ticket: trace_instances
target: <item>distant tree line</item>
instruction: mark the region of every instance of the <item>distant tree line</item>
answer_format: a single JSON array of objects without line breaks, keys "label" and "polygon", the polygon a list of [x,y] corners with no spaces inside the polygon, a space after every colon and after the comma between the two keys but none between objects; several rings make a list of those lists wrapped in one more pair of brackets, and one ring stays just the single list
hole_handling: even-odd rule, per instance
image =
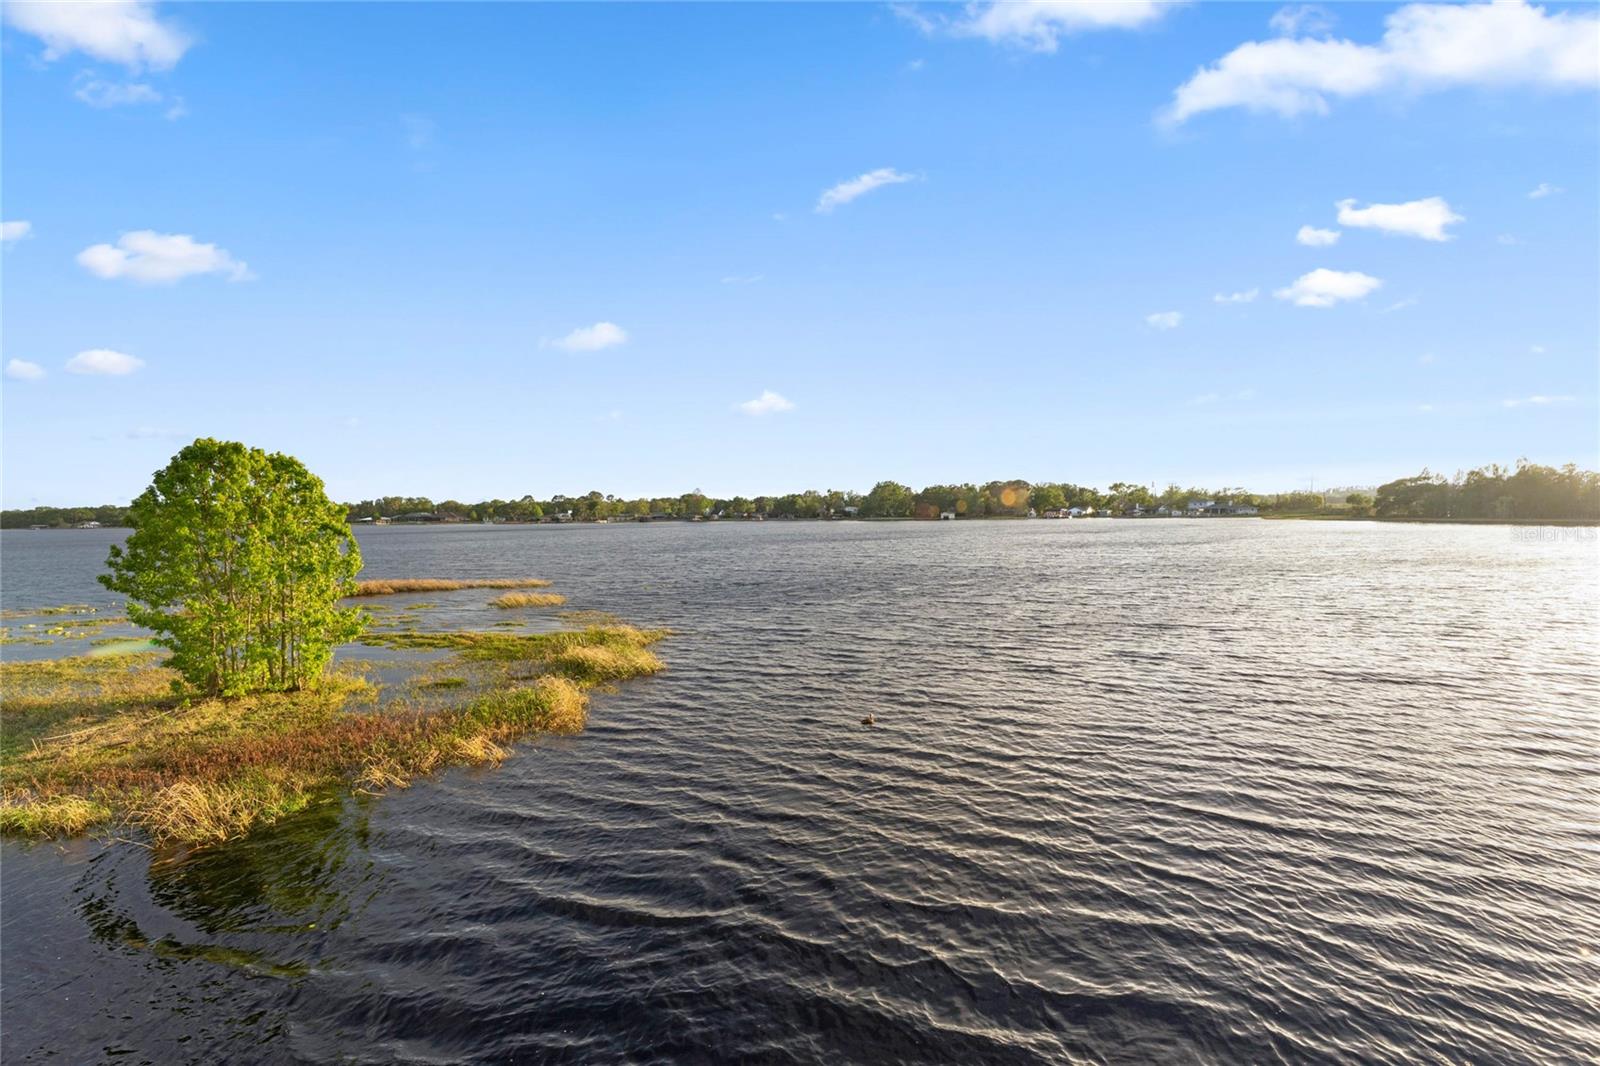
[{"label": "distant tree line", "polygon": [[[1213,501],[1255,507],[1265,514],[1321,514],[1333,516],[1403,518],[1600,519],[1600,475],[1568,465],[1559,469],[1520,461],[1513,472],[1497,465],[1460,473],[1452,479],[1428,472],[1390,482],[1372,493],[1341,491],[1337,500],[1316,492],[1258,494],[1241,487],[1210,488],[1172,485],[1160,490],[1120,481],[1104,489],[1063,482],[1032,483],[1022,480],[933,485],[917,490],[895,481],[881,481],[865,494],[848,490],[814,490],[771,496],[716,498],[696,490],[676,496],[629,499],[594,491],[578,496],[486,500],[474,503],[409,496],[388,496],[342,505],[351,521],[391,519],[450,522],[588,521],[650,517],[797,518],[937,518],[943,513],[965,518],[1023,517],[1075,508],[1115,514],[1186,508],[1191,501]],[[109,505],[90,508],[39,508],[3,511],[4,528],[74,526],[91,520],[107,526],[126,525],[127,507]]]},{"label": "distant tree line", "polygon": [[1569,464],[1558,469],[1521,460],[1513,471],[1497,464],[1459,474],[1452,479],[1424,470],[1421,474],[1387,483],[1377,489],[1374,504],[1377,515],[1386,518],[1591,520],[1600,518],[1600,475]]},{"label": "distant tree line", "polygon": [[126,526],[129,506],[108,504],[95,507],[39,507],[23,510],[0,510],[0,528],[28,528],[32,526],[40,526],[54,528],[68,528],[91,522],[106,526]]}]

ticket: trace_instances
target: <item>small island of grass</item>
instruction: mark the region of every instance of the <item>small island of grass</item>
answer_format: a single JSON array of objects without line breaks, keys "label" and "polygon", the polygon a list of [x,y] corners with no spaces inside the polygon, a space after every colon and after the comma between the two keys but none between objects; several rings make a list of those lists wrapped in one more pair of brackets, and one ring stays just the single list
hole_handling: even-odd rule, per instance
[{"label": "small island of grass", "polygon": [[[591,690],[663,669],[650,649],[666,632],[613,624],[541,633],[424,632],[393,628],[415,617],[391,615],[389,629],[369,632],[370,612],[343,603],[356,596],[471,588],[541,588],[550,582],[534,579],[465,581],[423,579],[357,583],[360,549],[318,480],[294,459],[227,442],[200,439],[179,453],[128,510],[133,534],[111,549],[102,585],[126,597],[127,621],[152,633],[151,643],[52,660],[0,663],[0,833],[44,838],[115,826],[141,831],[157,844],[202,845],[224,841],[346,790],[387,790],[450,765],[497,763],[509,754],[506,745],[530,733],[575,733],[584,727]],[[378,664],[333,661],[336,649],[354,642],[417,654]],[[555,594],[521,593],[517,607],[565,603]],[[77,606],[35,614],[78,614],[95,610]]]},{"label": "small island of grass", "polygon": [[[6,692],[0,753],[0,831],[12,836],[67,836],[114,825],[141,829],[159,843],[204,844],[232,838],[346,789],[390,789],[452,765],[497,763],[510,754],[506,745],[535,733],[578,733],[585,724],[590,692],[596,687],[658,672],[663,664],[649,649],[665,631],[610,626],[544,634],[518,635],[460,632],[377,634],[362,639],[377,646],[450,650],[449,677],[398,685],[393,695],[358,671],[334,670],[317,688],[231,697],[190,697],[173,693],[178,676],[157,652],[0,664],[0,681]],[[427,691],[448,691],[456,700],[438,707],[423,697]]]}]

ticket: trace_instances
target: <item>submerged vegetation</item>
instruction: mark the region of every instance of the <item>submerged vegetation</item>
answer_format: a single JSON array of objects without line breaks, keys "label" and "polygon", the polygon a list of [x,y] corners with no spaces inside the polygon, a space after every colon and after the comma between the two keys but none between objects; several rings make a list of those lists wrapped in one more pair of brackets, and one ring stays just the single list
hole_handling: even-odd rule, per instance
[{"label": "submerged vegetation", "polygon": [[555,593],[506,593],[490,601],[491,606],[503,609],[537,607],[559,606],[566,603],[566,596]]},{"label": "submerged vegetation", "polygon": [[415,592],[436,592],[469,589],[516,589],[549,587],[552,583],[546,579],[491,579],[469,580],[425,579],[379,579],[358,581],[348,595],[352,597],[372,597]]},{"label": "submerged vegetation", "polygon": [[157,842],[204,844],[226,840],[346,789],[374,791],[405,786],[413,779],[451,765],[497,763],[509,754],[506,745],[532,732],[573,733],[584,726],[590,691],[601,685],[658,672],[663,665],[650,649],[665,631],[608,626],[548,634],[406,633],[367,636],[366,642],[396,648],[430,648],[454,651],[450,675],[417,681],[418,690],[459,692],[460,702],[437,708],[403,693],[387,701],[356,663],[333,673],[314,689],[230,697],[183,697],[172,692],[179,675],[152,653],[0,664],[6,695],[0,744],[0,831],[12,836],[60,836],[113,825],[141,829]]}]

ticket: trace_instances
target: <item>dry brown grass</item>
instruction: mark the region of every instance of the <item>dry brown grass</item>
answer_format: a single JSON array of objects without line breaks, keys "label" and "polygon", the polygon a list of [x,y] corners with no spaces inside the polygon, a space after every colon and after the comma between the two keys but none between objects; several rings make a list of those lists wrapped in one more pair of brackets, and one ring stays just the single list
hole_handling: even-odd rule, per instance
[{"label": "dry brown grass", "polygon": [[493,579],[471,580],[425,579],[378,579],[359,581],[351,597],[370,597],[412,592],[432,592],[479,588],[498,589],[539,588],[549,587],[552,582],[541,579]]},{"label": "dry brown grass", "polygon": [[566,603],[567,599],[564,595],[552,593],[537,593],[513,592],[504,594],[489,602],[491,606],[504,609],[559,606]]},{"label": "dry brown grass", "polygon": [[[647,648],[664,633],[617,626],[516,637],[483,633],[411,634],[400,646],[452,648],[458,665],[488,672],[494,686],[450,707],[430,709],[401,700],[379,707],[375,686],[353,673],[333,674],[316,690],[228,699],[186,700],[172,693],[173,674],[152,654],[57,660],[37,663],[0,663],[6,697],[0,751],[0,833],[24,836],[74,835],[113,821],[142,829],[154,840],[206,844],[233,838],[346,788],[383,791],[453,764],[497,764],[509,755],[508,745],[530,732],[574,733],[583,730],[591,688],[658,671],[663,665]],[[512,674],[531,665],[535,673]]]}]

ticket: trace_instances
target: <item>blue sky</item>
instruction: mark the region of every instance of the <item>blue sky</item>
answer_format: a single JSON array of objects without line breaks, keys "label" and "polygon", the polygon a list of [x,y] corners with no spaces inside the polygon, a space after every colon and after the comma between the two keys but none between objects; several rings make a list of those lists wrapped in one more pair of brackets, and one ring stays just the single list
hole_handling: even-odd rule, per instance
[{"label": "blue sky", "polygon": [[1059,6],[342,4],[8,5],[3,47],[4,504],[127,501],[185,440],[204,434],[296,453],[343,499],[402,492],[465,499],[586,492],[719,494],[1005,478],[1249,486],[1259,491],[1379,480],[1517,459],[1596,466],[1600,287],[1600,22],[1593,7],[1070,5]]}]

